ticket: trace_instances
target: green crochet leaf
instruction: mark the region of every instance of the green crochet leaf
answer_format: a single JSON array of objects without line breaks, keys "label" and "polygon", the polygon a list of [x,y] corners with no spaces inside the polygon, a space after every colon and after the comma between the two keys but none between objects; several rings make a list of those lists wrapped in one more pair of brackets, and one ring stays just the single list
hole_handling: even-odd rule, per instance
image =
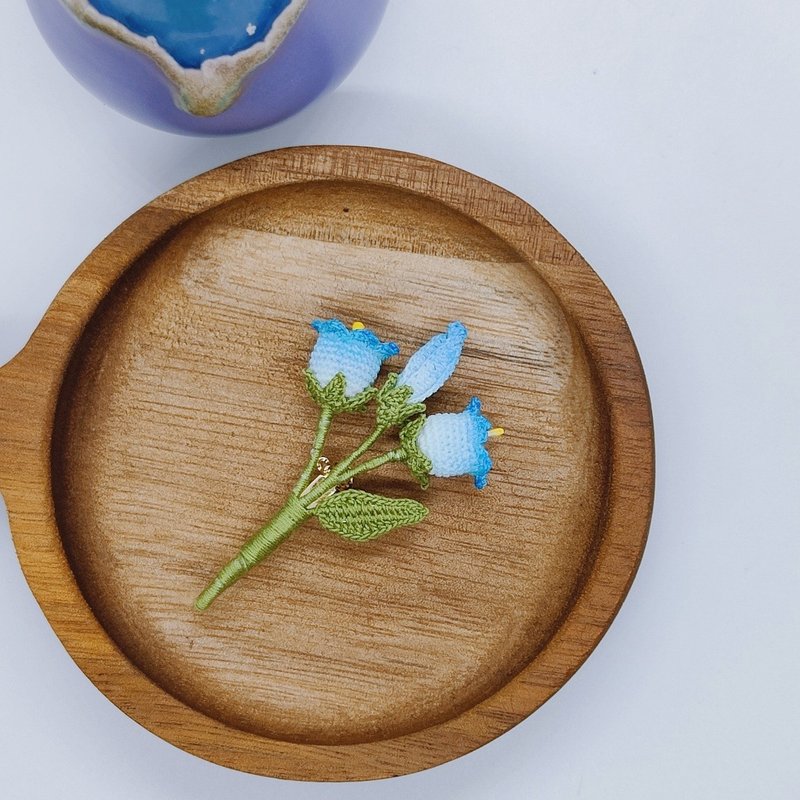
[{"label": "green crochet leaf", "polygon": [[412,474],[419,482],[423,489],[427,489],[430,483],[430,475],[432,468],[432,464],[429,458],[423,453],[418,444],[418,436],[427,418],[423,415],[413,419],[402,428],[399,435],[404,453],[404,460]]},{"label": "green crochet leaf", "polygon": [[408,419],[425,412],[425,405],[421,403],[409,404],[408,400],[414,390],[408,386],[397,387],[398,375],[392,372],[377,393],[377,421],[379,426],[385,427],[400,425]]},{"label": "green crochet leaf", "polygon": [[375,539],[396,528],[417,523],[427,516],[429,510],[419,502],[409,499],[393,499],[359,490],[345,490],[330,497],[318,505],[314,511],[321,525],[328,530],[351,541],[360,542]]},{"label": "green crochet leaf", "polygon": [[340,372],[323,388],[310,369],[304,372],[307,389],[312,398],[319,406],[330,409],[335,413],[356,412],[363,411],[369,403],[376,395],[378,391],[375,387],[369,387],[353,397],[345,396],[346,377]]}]

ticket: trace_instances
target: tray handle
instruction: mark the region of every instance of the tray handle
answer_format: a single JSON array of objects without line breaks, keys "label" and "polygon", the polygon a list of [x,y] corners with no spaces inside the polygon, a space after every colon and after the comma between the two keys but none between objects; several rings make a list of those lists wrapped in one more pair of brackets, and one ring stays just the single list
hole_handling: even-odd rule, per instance
[{"label": "tray handle", "polygon": [[0,366],[0,491],[3,488],[10,458],[11,440],[11,415],[13,383],[10,378],[12,361]]},{"label": "tray handle", "polygon": [[17,458],[19,447],[17,431],[19,427],[19,417],[24,404],[24,399],[19,396],[19,354],[0,367],[0,491],[6,491],[11,477],[17,465]]}]

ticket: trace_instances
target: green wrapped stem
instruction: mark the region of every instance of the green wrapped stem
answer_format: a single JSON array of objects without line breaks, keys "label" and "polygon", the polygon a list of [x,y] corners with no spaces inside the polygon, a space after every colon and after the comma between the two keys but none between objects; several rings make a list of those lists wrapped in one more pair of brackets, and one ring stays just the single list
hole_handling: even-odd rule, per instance
[{"label": "green wrapped stem", "polygon": [[311,450],[310,459],[303,472],[293,489],[293,494],[299,497],[306,488],[317,465],[323,449],[331,424],[334,414],[333,410],[329,405],[322,408],[314,441]]},{"label": "green wrapped stem", "polygon": [[286,503],[276,515],[257,533],[246,542],[234,559],[222,568],[215,578],[196,600],[195,607],[200,611],[207,609],[217,597],[273,552],[277,547],[289,537],[296,528],[309,518],[311,514],[295,495],[290,495]]}]

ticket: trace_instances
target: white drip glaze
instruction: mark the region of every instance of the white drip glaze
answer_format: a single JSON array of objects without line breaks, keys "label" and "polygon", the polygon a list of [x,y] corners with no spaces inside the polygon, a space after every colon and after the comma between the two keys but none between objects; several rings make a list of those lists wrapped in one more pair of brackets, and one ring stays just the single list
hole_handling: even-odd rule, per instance
[{"label": "white drip glaze", "polygon": [[293,0],[275,20],[266,37],[246,49],[234,54],[221,56],[204,61],[199,68],[182,67],[157,41],[154,36],[144,37],[132,32],[118,21],[97,11],[87,0],[60,0],[80,20],[149,56],[168,78],[174,88],[175,103],[182,109],[196,116],[215,116],[230,107],[239,96],[244,78],[257,67],[270,58],[294,25],[309,0]]}]

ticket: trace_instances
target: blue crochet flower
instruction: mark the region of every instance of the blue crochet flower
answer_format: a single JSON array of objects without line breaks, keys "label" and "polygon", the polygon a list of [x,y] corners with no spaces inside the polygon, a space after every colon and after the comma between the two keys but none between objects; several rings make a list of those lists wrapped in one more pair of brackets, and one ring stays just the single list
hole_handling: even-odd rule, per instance
[{"label": "blue crochet flower", "polygon": [[435,336],[412,355],[397,381],[397,387],[408,386],[414,391],[406,401],[410,404],[419,403],[432,395],[448,380],[453,373],[460,358],[464,342],[467,337],[467,330],[461,322],[451,322],[446,332]]},{"label": "blue crochet flower", "polygon": [[417,445],[422,453],[429,459],[431,465],[430,474],[441,477],[450,477],[462,475],[472,475],[477,489],[486,487],[488,474],[492,467],[492,461],[484,445],[488,438],[491,425],[488,419],[481,414],[481,404],[478,398],[474,396],[463,412],[435,414],[426,419],[417,438]]},{"label": "blue crochet flower", "polygon": [[344,395],[349,398],[356,396],[374,383],[383,362],[390,357],[399,354],[399,347],[393,342],[383,342],[371,331],[359,326],[349,328],[339,320],[333,319],[328,321],[318,320],[312,321],[312,326],[318,333],[318,340],[310,356],[309,369],[321,387],[325,388],[338,373],[343,374],[346,382]]}]

